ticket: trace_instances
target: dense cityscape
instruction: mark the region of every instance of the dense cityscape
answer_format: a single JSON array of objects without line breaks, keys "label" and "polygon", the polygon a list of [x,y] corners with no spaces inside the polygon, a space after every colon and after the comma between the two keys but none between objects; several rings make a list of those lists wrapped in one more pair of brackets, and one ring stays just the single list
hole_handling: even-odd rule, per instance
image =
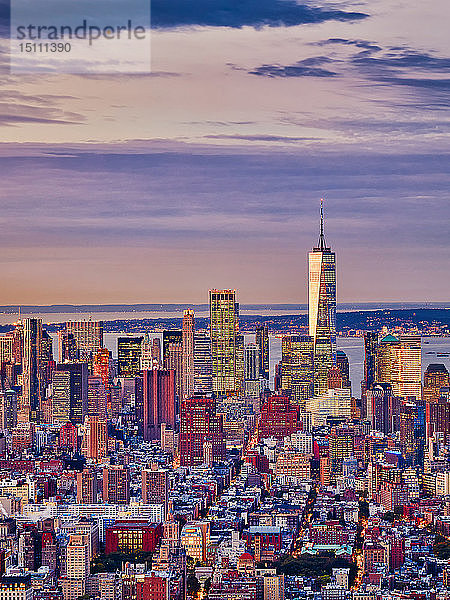
[{"label": "dense cityscape", "polygon": [[[209,290],[209,319],[196,317],[193,309],[185,309],[179,328],[163,329],[161,335],[139,334],[138,322],[117,338],[117,359],[104,344],[104,322],[96,320],[69,321],[57,328],[57,346],[40,318],[24,318],[0,336],[0,600],[260,600],[447,600],[450,595],[450,416],[449,372],[438,354],[422,376],[422,329],[394,323],[377,311],[370,328],[346,334],[364,336],[364,376],[358,389],[351,383],[349,359],[337,346],[336,304],[336,256],[325,240],[323,215],[321,211],[319,240],[309,255],[309,315],[278,330],[270,319],[250,322],[240,319],[236,290]],[[269,335],[281,334],[281,361],[271,370]],[[438,325],[425,330],[432,335],[448,335],[448,325]]]}]

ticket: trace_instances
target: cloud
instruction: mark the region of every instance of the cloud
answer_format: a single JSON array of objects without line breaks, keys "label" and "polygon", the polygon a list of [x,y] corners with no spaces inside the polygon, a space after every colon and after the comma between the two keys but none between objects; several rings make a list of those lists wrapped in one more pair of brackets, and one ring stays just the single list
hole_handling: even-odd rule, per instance
[{"label": "cloud", "polygon": [[300,137],[289,136],[267,135],[262,135],[254,134],[256,135],[234,134],[209,134],[202,137],[209,139],[236,140],[256,142],[271,142],[294,143],[301,141],[310,141],[316,138]]},{"label": "cloud", "polygon": [[259,76],[274,77],[335,77],[337,73],[328,69],[323,68],[322,65],[334,62],[330,58],[322,56],[315,57],[311,57],[298,61],[294,64],[285,66],[277,64],[265,64],[256,68],[248,73]]},{"label": "cloud", "polygon": [[0,125],[13,126],[23,123],[58,124],[60,125],[84,123],[85,119],[83,115],[65,110],[57,105],[63,104],[65,100],[74,98],[71,96],[42,94],[38,95],[26,94],[22,93],[17,90],[8,89],[4,89],[0,91]]},{"label": "cloud", "polygon": [[318,23],[331,20],[342,21],[358,20],[367,17],[365,13],[333,10],[299,4],[293,0],[202,0],[152,0],[152,28],[168,28],[202,26],[239,28],[246,26],[259,28],[265,26],[275,27],[284,26],[295,26],[303,24]]}]

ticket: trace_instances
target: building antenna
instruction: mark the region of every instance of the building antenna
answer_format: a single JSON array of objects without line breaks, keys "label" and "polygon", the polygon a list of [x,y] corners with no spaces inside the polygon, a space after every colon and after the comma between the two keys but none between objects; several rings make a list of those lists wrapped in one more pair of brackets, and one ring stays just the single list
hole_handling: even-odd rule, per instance
[{"label": "building antenna", "polygon": [[324,251],[326,247],[325,243],[324,232],[324,226],[323,205],[323,198],[321,198],[320,201],[320,226],[319,247],[320,251]]}]

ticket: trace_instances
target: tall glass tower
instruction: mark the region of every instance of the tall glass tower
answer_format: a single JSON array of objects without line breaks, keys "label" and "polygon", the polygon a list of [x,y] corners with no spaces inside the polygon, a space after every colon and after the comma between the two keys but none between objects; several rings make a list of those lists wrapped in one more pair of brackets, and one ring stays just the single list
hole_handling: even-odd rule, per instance
[{"label": "tall glass tower", "polygon": [[[235,290],[210,290],[209,294],[210,306],[210,326],[212,369],[213,391],[220,395],[236,391],[238,380],[236,360],[237,333],[239,321]],[[243,339],[242,341],[242,352],[243,350]]]},{"label": "tall glass tower", "polygon": [[314,344],[314,392],[317,397],[328,389],[328,370],[336,364],[336,262],[335,253],[326,245],[324,234],[323,201],[321,199],[320,226],[320,232],[318,244],[309,254],[309,334]]}]

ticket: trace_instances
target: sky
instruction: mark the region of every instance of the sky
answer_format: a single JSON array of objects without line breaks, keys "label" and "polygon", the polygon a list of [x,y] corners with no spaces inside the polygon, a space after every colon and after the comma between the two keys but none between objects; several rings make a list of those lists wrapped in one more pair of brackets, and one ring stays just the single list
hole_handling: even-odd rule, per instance
[{"label": "sky", "polygon": [[318,239],[320,197],[325,197],[326,239],[338,255],[338,301],[449,301],[448,265],[450,256],[449,153],[450,44],[448,38],[449,0],[318,0],[305,3],[286,0],[156,0],[152,1],[151,72],[144,74],[10,74],[6,63],[8,10],[4,0],[0,0],[1,68],[0,87],[0,304],[206,302],[209,288],[234,288],[243,303],[307,302],[307,253]]}]

